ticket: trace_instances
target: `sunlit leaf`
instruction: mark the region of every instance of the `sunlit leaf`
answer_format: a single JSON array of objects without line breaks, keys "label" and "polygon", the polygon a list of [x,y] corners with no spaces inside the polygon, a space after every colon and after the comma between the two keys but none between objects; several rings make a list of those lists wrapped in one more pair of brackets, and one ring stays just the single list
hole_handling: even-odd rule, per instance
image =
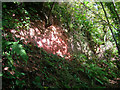
[{"label": "sunlit leaf", "polygon": [[6,5],[3,5],[3,8],[6,8]]},{"label": "sunlit leaf", "polygon": [[18,42],[16,42],[11,46],[12,48],[12,52],[18,54],[16,55],[20,55],[22,58],[22,59],[26,61],[28,58],[27,54],[26,53],[26,52],[21,44],[18,44]]},{"label": "sunlit leaf", "polygon": [[100,80],[96,78],[95,78],[99,83],[103,84],[104,83]]}]

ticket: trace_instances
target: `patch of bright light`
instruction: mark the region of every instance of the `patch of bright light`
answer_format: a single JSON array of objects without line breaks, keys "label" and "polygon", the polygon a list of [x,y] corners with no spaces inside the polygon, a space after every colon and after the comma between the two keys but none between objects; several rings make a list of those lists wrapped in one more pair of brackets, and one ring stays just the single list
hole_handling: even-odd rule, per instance
[{"label": "patch of bright light", "polygon": [[45,43],[46,42],[46,38],[42,39],[42,42]]},{"label": "patch of bright light", "polygon": [[43,45],[41,41],[39,41],[38,43],[37,41],[38,47],[43,47]]}]

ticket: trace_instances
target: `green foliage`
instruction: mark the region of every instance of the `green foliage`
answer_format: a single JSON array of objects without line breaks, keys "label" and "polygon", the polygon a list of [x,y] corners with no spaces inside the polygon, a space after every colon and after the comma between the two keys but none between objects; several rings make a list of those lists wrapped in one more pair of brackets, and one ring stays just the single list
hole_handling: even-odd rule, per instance
[{"label": "green foliage", "polygon": [[[78,73],[75,74],[75,72],[78,72],[76,71],[75,70],[78,70],[78,68],[80,69],[79,65],[78,67],[75,67],[76,61],[74,63],[70,63],[63,58],[61,58],[56,55],[50,54],[52,55],[48,54],[42,50],[41,49],[41,54],[43,58],[41,58],[41,62],[39,64],[41,65],[42,69],[40,69],[40,72],[43,77],[36,76],[33,82],[33,83],[35,86],[40,88],[41,87],[48,87],[47,85],[51,84],[50,85],[49,87],[52,87],[50,88],[54,87],[69,88],[74,87],[72,88],[78,87],[76,88],[84,87],[88,87],[87,83],[80,80],[82,79],[78,76]],[[73,69],[73,67],[74,68],[74,72]]]},{"label": "green foliage", "polygon": [[[107,87],[110,83],[109,81],[114,79],[119,78],[120,73],[119,68],[120,67],[119,62],[119,57],[117,53],[116,46],[108,47],[107,41],[114,45],[114,41],[112,37],[107,23],[103,22],[105,18],[104,14],[99,3],[90,3],[86,2],[82,4],[81,2],[63,3],[55,3],[54,9],[52,10],[52,14],[56,15],[61,22],[62,23],[62,27],[67,29],[67,34],[70,36],[67,38],[71,40],[71,44],[77,49],[71,53],[72,55],[71,61],[65,59],[53,54],[49,54],[44,50],[29,44],[28,45],[24,45],[21,40],[17,39],[19,41],[14,42],[12,34],[8,33],[10,29],[15,29],[19,31],[19,29],[29,29],[30,25],[31,25],[31,21],[44,19],[40,17],[41,11],[47,13],[50,9],[52,4],[51,2],[43,3],[24,3],[16,2],[14,3],[3,3],[3,38],[2,42],[3,70],[3,74],[0,73],[3,77],[4,83],[3,81],[3,86],[9,88],[13,88],[17,87],[22,88],[46,88],[44,89],[50,88],[84,88],[95,87],[99,88],[103,87]],[[118,23],[117,17],[111,3],[105,3],[106,7],[104,8],[111,10],[106,12],[111,16],[109,19],[112,25],[119,26]],[[113,30],[113,31],[119,44],[119,31]],[[120,6],[120,5],[116,4],[117,10]],[[96,4],[97,8],[94,8]],[[87,7],[90,8],[91,9],[87,9]],[[118,12],[119,15],[119,9]],[[103,46],[103,48],[100,47]]]},{"label": "green foliage", "polygon": [[[8,58],[9,58],[10,61],[12,62],[13,65],[12,55],[20,56],[22,59],[27,62],[28,58],[27,54],[26,54],[26,52],[21,44],[18,44],[19,42],[10,42],[10,41],[7,41],[3,39],[2,44],[3,46],[2,49],[7,51],[3,51],[3,55],[7,55]],[[11,50],[10,49],[11,49]],[[10,51],[9,50],[10,50]]]},{"label": "green foliage", "polygon": [[[24,86],[25,86],[25,81],[24,80],[20,80],[19,78],[24,76],[25,74],[23,72],[19,72],[14,65],[15,61],[16,63],[16,58],[18,60],[22,60],[22,61],[27,63],[28,57],[26,53],[26,52],[21,44],[18,43],[20,42],[15,42],[7,41],[4,39],[2,40],[2,44],[3,48],[2,46],[3,52],[2,50],[3,54],[3,58],[4,56],[3,60],[5,61],[3,63],[7,64],[2,67],[4,68],[8,68],[10,71],[7,72],[3,71],[3,80],[5,78],[9,80],[10,80],[12,81],[8,84],[14,84],[12,85],[16,84],[16,86],[20,87],[20,88]],[[12,88],[13,87],[14,89],[14,86],[10,87]],[[8,62],[5,63],[6,60]]]},{"label": "green foliage", "polygon": [[[117,77],[118,73],[117,75],[117,72],[114,72],[117,70],[116,66],[113,61],[106,62],[108,61],[104,60],[98,61],[97,62],[93,60],[86,59],[86,57],[85,56],[80,54],[78,57],[76,57],[82,65],[83,69],[81,68],[80,70],[85,73],[86,73],[86,74],[92,82],[91,84],[94,86],[95,83],[93,82],[96,82],[102,85],[106,85],[104,84],[109,83],[109,79],[113,79]],[[85,59],[87,60],[84,60]]]},{"label": "green foliage", "polygon": [[28,58],[26,52],[21,44],[17,44],[20,42],[16,42],[12,44],[14,45],[11,46],[12,50],[11,53],[13,54],[17,53],[15,54],[20,55],[20,58],[21,56],[23,60],[27,61]]}]

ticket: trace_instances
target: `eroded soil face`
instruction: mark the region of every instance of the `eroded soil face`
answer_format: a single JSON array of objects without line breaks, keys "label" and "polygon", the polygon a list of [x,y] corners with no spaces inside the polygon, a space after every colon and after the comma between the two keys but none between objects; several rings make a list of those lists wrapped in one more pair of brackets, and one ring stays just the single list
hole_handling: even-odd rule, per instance
[{"label": "eroded soil face", "polygon": [[65,59],[69,59],[70,57],[70,53],[68,51],[68,44],[67,40],[68,38],[67,36],[62,29],[62,28],[56,25],[51,25],[50,27],[46,28],[45,29],[45,25],[44,21],[36,20],[35,22],[31,22],[30,28],[28,30],[23,28],[17,27],[21,30],[18,31],[14,29],[11,29],[10,32],[15,36],[13,37],[15,41],[17,41],[14,37],[21,38],[19,39],[24,41],[22,42],[27,45],[29,43],[30,45],[30,43],[35,46],[37,45],[38,47],[43,48],[46,52],[51,53],[59,55],[57,56],[65,57]]}]

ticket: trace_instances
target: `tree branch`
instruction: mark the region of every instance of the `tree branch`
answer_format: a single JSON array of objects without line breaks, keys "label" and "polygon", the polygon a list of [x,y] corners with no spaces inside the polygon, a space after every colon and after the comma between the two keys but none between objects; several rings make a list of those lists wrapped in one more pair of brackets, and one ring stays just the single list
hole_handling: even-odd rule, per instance
[{"label": "tree branch", "polygon": [[120,18],[117,11],[115,6],[113,2],[112,2],[114,10],[117,16],[119,23],[120,26]]},{"label": "tree branch", "polygon": [[107,20],[107,22],[109,26],[109,28],[112,34],[114,40],[116,44],[116,46],[118,50],[118,54],[120,55],[120,49],[117,43],[117,41],[113,32],[111,28],[111,26],[107,16],[107,14],[104,7],[102,2],[100,2],[101,5],[105,14],[105,16]]},{"label": "tree branch", "polygon": [[[93,11],[83,3],[81,1],[81,5],[82,3],[84,7],[89,10],[100,18],[104,23],[108,23],[107,21],[103,19],[103,18]],[[111,25],[115,30],[120,31],[120,30],[116,28],[116,27],[109,23],[110,26]]]}]

